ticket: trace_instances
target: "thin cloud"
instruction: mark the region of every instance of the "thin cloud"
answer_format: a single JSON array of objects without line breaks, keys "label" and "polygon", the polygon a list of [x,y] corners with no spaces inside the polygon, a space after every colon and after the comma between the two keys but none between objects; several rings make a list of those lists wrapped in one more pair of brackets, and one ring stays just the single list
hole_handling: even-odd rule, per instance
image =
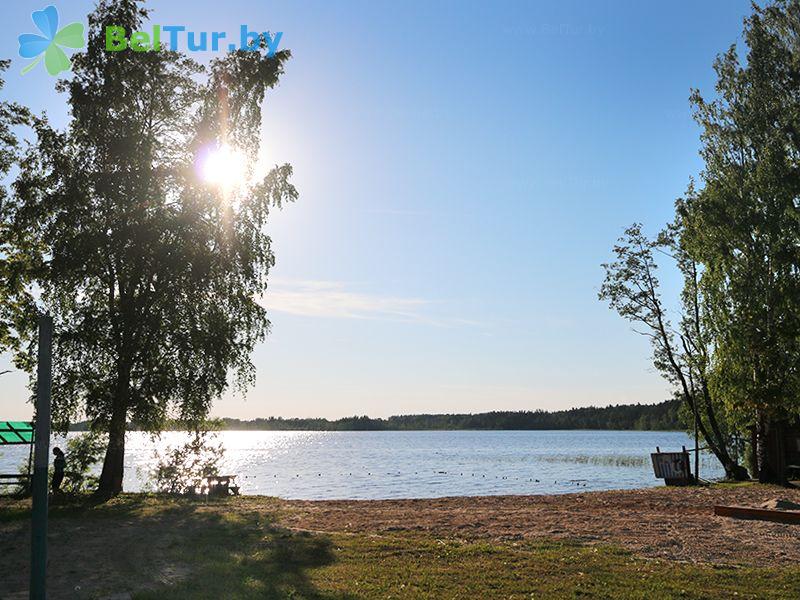
[{"label": "thin cloud", "polygon": [[367,212],[374,214],[396,216],[414,216],[429,217],[434,215],[434,212],[423,210],[400,209],[386,208],[381,209],[372,209]]},{"label": "thin cloud", "polygon": [[301,280],[273,280],[261,303],[269,310],[299,316],[321,318],[389,320],[395,321],[419,323],[440,326],[450,326],[458,324],[474,324],[466,320],[452,319],[442,319],[427,313],[435,303],[424,299],[403,297],[385,296],[349,290],[344,282]]}]

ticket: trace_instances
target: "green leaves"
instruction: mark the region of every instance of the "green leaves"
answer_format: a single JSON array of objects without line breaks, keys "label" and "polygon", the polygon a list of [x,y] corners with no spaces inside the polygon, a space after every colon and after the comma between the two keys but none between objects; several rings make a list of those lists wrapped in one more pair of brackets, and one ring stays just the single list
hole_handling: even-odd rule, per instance
[{"label": "green leaves", "polygon": [[748,52],[745,62],[732,50],[720,56],[716,64],[718,98],[706,102],[698,91],[692,95],[696,119],[703,129],[704,186],[698,190],[690,190],[682,205],[686,226],[681,243],[703,267],[700,285],[709,305],[705,323],[714,336],[715,368],[711,383],[744,425],[752,423],[756,411],[777,419],[800,411],[796,398],[800,390],[800,211],[797,200],[800,196],[798,153],[800,149],[800,80],[796,66],[800,60],[795,32],[800,26],[798,12],[782,1],[762,9],[755,6],[753,16],[746,20],[744,38]]},{"label": "green leaves", "polygon": [[[700,409],[699,428],[730,476],[739,477],[742,471],[729,456],[727,463],[717,450],[728,448],[735,457],[736,439],[749,438],[749,427],[800,416],[800,265],[800,51],[797,41],[800,19],[796,3],[778,0],[762,8],[754,4],[754,13],[745,23],[744,38],[748,52],[746,60],[741,60],[735,46],[719,56],[714,66],[717,75],[716,98],[707,102],[696,89],[691,95],[695,119],[702,129],[702,186],[690,185],[684,198],[676,202],[676,219],[659,241],[669,249],[684,277],[681,318],[676,332],[660,326],[659,301],[651,286],[652,247],[637,227],[630,228],[616,249],[617,261],[606,266],[607,276],[600,295],[624,317],[661,334],[653,338],[655,366],[680,380],[684,397]],[[782,468],[774,467],[772,472],[782,478]]]}]

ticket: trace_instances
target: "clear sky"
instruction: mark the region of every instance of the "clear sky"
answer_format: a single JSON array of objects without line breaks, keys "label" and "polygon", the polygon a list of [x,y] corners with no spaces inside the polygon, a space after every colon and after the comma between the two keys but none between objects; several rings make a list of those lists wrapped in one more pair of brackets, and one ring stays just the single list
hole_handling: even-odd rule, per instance
[{"label": "clear sky", "polygon": [[[688,97],[692,86],[713,93],[713,57],[740,39],[742,19],[749,11],[749,0],[682,1],[366,2],[153,1],[153,23],[185,25],[188,30],[237,32],[241,23],[257,30],[283,31],[281,45],[294,53],[281,84],[268,96],[263,134],[267,161],[293,163],[300,201],[274,216],[270,227],[278,259],[265,300],[274,330],[253,355],[258,381],[245,398],[226,396],[213,409],[218,416],[338,416],[560,408],[664,400],[669,390],[650,366],[648,342],[596,299],[604,262],[623,227],[638,219],[654,232],[670,218],[673,202],[700,168],[698,131],[690,116]],[[29,14],[49,1],[2,2],[0,56],[13,58],[3,96],[47,112],[59,126],[67,122],[65,102],[42,67],[20,76],[26,61],[17,56],[17,35],[35,30]],[[0,376],[0,418],[23,418],[31,415],[23,374]],[[60,0],[61,24],[83,19],[94,2]]]}]

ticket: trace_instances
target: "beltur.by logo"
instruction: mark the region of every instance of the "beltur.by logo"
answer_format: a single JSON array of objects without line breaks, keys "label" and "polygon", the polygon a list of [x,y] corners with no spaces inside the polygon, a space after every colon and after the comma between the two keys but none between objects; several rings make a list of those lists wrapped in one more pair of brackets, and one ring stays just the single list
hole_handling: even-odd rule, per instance
[{"label": "beltur.by logo", "polygon": [[[268,56],[272,57],[277,52],[283,33],[252,32],[247,25],[241,25],[238,34],[228,37],[226,32],[187,31],[187,27],[182,25],[153,25],[151,31],[127,31],[123,26],[109,25],[105,27],[105,49],[110,52],[122,51],[129,48],[137,52],[160,50],[164,47],[174,51],[187,50],[191,52],[203,51],[236,50],[257,51],[261,49],[262,39]],[[71,68],[71,61],[62,48],[80,49],[85,47],[84,26],[81,22],[73,22],[59,30],[59,15],[55,6],[50,5],[43,9],[32,13],[32,19],[41,34],[26,33],[18,36],[19,54],[22,58],[35,59],[21,70],[25,75],[43,60],[49,75],[55,76]]]},{"label": "beltur.by logo", "polygon": [[255,51],[259,49],[260,39],[264,39],[268,56],[273,56],[277,50],[282,36],[282,31],[271,34],[267,32],[258,33],[250,31],[247,25],[241,25],[238,37],[238,44],[229,40],[226,47],[224,40],[228,40],[226,32],[204,32],[187,31],[187,27],[180,25],[153,25],[152,31],[134,31],[129,34],[123,26],[108,25],[105,29],[105,50],[112,52],[128,49],[140,52],[161,49],[163,44],[168,43],[170,50],[177,51],[182,50],[184,45],[187,51],[219,51],[221,46],[231,51],[240,50]]},{"label": "beltur.by logo", "polygon": [[55,76],[62,72],[70,69],[72,63],[61,47],[76,49],[85,47],[84,28],[83,23],[75,22],[71,23],[59,30],[59,18],[57,9],[51,5],[39,11],[34,11],[31,16],[34,23],[42,35],[27,33],[18,36],[19,48],[19,55],[23,58],[35,60],[24,67],[22,71],[23,76],[32,69],[44,58],[46,70],[51,76]]}]

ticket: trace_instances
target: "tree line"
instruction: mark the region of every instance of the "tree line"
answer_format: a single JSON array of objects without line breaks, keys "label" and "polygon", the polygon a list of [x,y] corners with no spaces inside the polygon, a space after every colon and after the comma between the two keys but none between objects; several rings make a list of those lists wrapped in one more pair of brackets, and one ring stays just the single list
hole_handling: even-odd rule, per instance
[{"label": "tree line", "polygon": [[[391,416],[385,419],[355,416],[331,420],[320,418],[288,418],[274,417],[246,420],[223,418],[214,421],[214,428],[224,430],[305,431],[386,431],[439,430],[676,430],[684,428],[679,417],[680,400],[670,400],[657,404],[632,404],[601,407],[584,407],[552,412],[540,411],[497,411],[475,414],[427,414]],[[92,424],[85,421],[72,426],[72,430],[81,431],[89,428]],[[178,421],[164,425],[168,429],[182,429],[184,425]],[[129,430],[139,429],[135,424],[129,424]]]},{"label": "tree line", "polygon": [[[648,236],[639,222],[627,228],[614,249],[614,260],[604,265],[607,275],[598,295],[651,341],[653,364],[674,387],[676,397],[685,405],[686,425],[694,426],[733,479],[744,479],[749,475],[741,463],[746,453],[751,456],[753,473],[761,482],[785,482],[784,450],[781,445],[783,429],[800,415],[800,140],[800,3],[778,0],[764,7],[753,6],[753,14],[744,21],[743,49],[734,45],[715,59],[716,89],[710,100],[695,89],[690,96],[694,117],[700,128],[703,170],[676,202],[674,218],[659,234]],[[665,263],[680,273],[683,283],[679,298],[664,300],[657,273]]]}]

